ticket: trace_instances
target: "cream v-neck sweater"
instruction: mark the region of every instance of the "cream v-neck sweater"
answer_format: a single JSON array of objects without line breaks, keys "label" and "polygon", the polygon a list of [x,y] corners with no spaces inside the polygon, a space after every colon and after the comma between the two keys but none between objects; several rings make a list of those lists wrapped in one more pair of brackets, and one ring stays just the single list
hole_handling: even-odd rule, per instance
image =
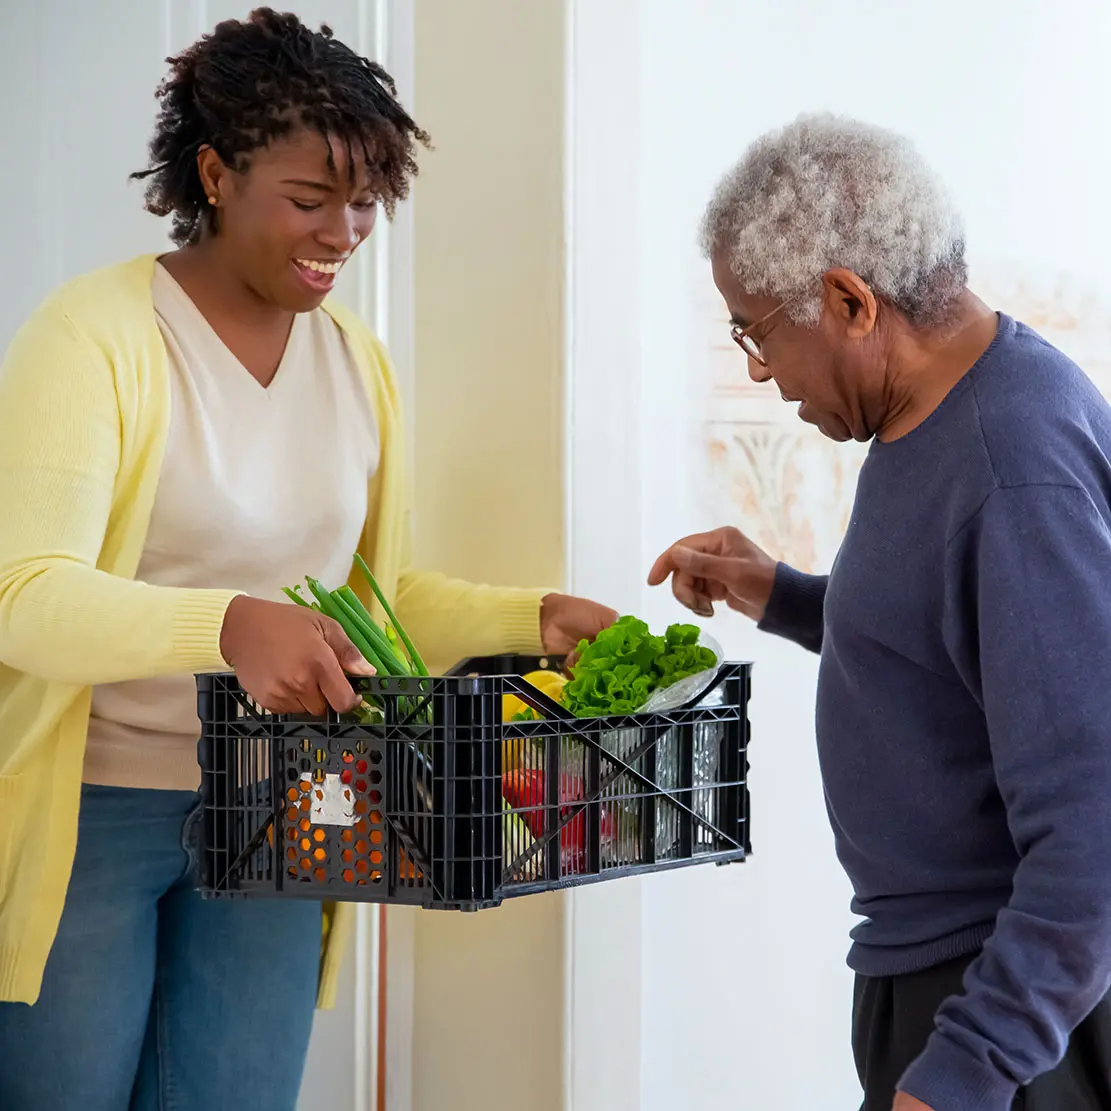
[{"label": "cream v-neck sweater", "polygon": [[[367,514],[367,493],[379,459],[378,432],[360,370],[337,323],[322,309],[295,317],[284,353],[270,386],[262,387],[218,336],[190,298],[162,265],[154,269],[152,292],[157,322],[168,352],[171,398],[168,438],[137,579],[157,586],[231,590],[283,602],[281,588],[313,576],[331,587],[346,583]],[[120,787],[192,790],[199,788],[197,697],[194,676],[185,673],[94,687],[84,769],[85,782]]]}]

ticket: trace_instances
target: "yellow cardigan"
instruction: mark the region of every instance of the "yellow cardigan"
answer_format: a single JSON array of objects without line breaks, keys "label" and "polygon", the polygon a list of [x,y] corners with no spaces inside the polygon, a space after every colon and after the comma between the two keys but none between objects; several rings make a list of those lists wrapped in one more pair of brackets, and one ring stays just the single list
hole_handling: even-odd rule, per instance
[{"label": "yellow cardigan", "polygon": [[[48,299],[18,332],[0,368],[0,1000],[34,1003],[58,925],[74,857],[91,686],[128,679],[224,669],[218,639],[231,592],[157,587],[133,581],[145,540],[167,435],[171,396],[166,353],[154,315],[151,286],[155,256],[147,256],[71,281]],[[395,380],[384,348],[359,320],[337,306],[327,305],[364,369],[381,437],[381,463],[370,487],[368,516],[359,549],[416,642],[441,666],[468,655],[539,651],[539,606],[543,591],[479,586],[409,568],[404,436]],[[350,925],[348,907],[325,905],[319,1005],[331,1006]],[[351,582],[369,607],[374,602],[354,576]]]}]

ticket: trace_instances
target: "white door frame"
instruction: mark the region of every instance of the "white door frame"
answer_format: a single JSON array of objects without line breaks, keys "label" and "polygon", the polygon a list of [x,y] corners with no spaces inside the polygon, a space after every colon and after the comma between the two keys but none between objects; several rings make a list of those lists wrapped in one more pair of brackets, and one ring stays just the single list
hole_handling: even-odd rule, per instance
[{"label": "white door frame", "polygon": [[[565,190],[566,281],[565,392],[565,532],[569,588],[575,593],[601,599],[625,612],[640,612],[645,569],[641,565],[644,502],[636,475],[642,458],[640,261],[639,0],[566,0],[567,20]],[[581,888],[565,895],[565,1049],[564,1104],[566,1111],[640,1111],[641,1097],[642,914],[640,881],[632,880]],[[622,498],[612,498],[613,485],[599,480],[598,462],[604,452],[609,467],[622,460],[628,475],[619,481]]]}]

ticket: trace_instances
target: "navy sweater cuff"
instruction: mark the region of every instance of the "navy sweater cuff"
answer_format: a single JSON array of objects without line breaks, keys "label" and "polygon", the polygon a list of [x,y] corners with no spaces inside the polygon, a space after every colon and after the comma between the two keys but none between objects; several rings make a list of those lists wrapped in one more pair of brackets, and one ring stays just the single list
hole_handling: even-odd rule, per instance
[{"label": "navy sweater cuff", "polygon": [[1010,1111],[1018,1086],[987,1063],[976,1059],[965,1050],[936,1032],[930,1038],[924,1051],[908,1068],[899,1082],[898,1089],[920,1100],[935,1111]]},{"label": "navy sweater cuff", "polygon": [[763,617],[758,627],[762,631],[786,638],[816,650],[821,642],[824,600],[828,577],[805,574],[780,561],[776,568],[774,586]]}]

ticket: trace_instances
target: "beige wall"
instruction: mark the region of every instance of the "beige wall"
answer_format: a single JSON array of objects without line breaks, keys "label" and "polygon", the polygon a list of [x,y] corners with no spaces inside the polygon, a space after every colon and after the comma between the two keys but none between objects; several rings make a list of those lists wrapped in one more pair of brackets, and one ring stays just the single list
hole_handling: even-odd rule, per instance
[{"label": "beige wall", "polygon": [[562,215],[563,5],[557,0],[420,0],[415,6],[415,112],[437,148],[424,157],[415,192],[415,339],[417,444],[415,479],[417,556],[441,569],[475,579],[519,584],[560,583],[562,576],[561,364],[562,360],[563,219]]},{"label": "beige wall", "polygon": [[564,1068],[562,962],[564,938],[558,896],[532,896],[474,916],[423,911],[418,917],[415,939],[415,980],[413,1062],[413,1111],[561,1111]]},{"label": "beige wall", "polygon": [[[414,504],[415,550],[418,562],[483,582],[560,585],[563,578],[562,380],[563,4],[555,0],[420,0],[415,5],[415,113],[437,148],[424,157],[415,195],[415,313]],[[563,938],[561,900],[545,895],[477,915],[420,913],[414,918],[413,1111],[556,1110],[562,1106]]]}]

